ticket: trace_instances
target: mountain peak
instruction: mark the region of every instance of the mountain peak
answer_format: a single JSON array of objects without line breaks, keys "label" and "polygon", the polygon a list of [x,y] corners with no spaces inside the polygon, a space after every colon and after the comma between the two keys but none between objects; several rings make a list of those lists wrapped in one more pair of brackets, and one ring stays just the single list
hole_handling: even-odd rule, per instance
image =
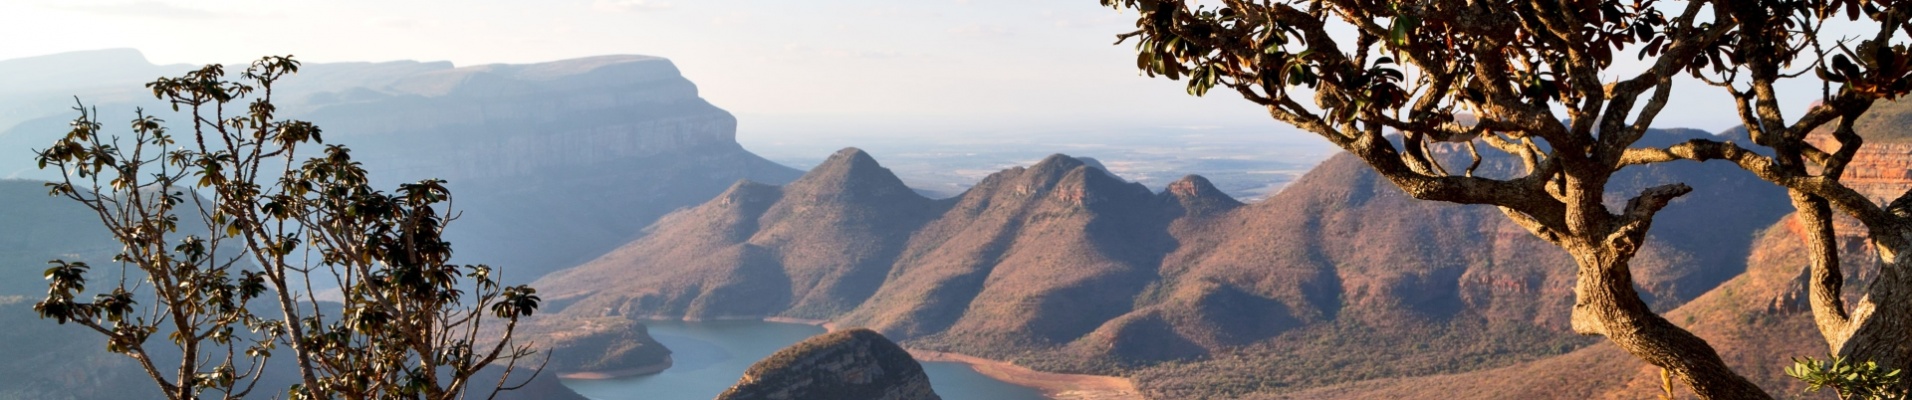
[{"label": "mountain peak", "polygon": [[839,165],[843,165],[847,168],[881,168],[877,161],[865,151],[856,147],[846,147],[834,153],[818,166],[818,170],[826,166]]},{"label": "mountain peak", "polygon": [[804,175],[786,187],[785,191],[800,198],[822,199],[827,198],[861,198],[871,200],[893,199],[899,197],[914,199],[927,199],[917,194],[890,171],[861,149],[850,147],[838,151]]},{"label": "mountain peak", "polygon": [[1032,169],[1036,169],[1053,168],[1065,172],[1078,166],[1087,164],[1080,159],[1061,153],[1056,153],[1047,156],[1030,167]]},{"label": "mountain peak", "polygon": [[1206,215],[1239,207],[1241,203],[1221,191],[1203,176],[1191,174],[1168,184],[1163,193],[1176,201],[1191,215]]},{"label": "mountain peak", "polygon": [[1024,177],[1041,181],[1052,182],[1058,181],[1077,168],[1089,165],[1080,159],[1063,154],[1057,153],[1046,157],[1024,170]]}]

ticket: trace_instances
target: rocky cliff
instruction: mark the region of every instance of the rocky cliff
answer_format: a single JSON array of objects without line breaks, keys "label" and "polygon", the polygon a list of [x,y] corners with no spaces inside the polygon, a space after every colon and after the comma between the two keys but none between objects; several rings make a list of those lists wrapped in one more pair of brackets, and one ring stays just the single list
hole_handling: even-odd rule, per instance
[{"label": "rocky cliff", "polygon": [[[507,281],[528,282],[550,271],[587,261],[636,237],[640,230],[667,212],[707,200],[741,178],[781,185],[800,173],[747,152],[735,140],[736,118],[700,98],[696,87],[666,58],[614,55],[530,64],[497,64],[459,67],[447,62],[310,63],[274,89],[274,99],[286,117],[312,121],[323,129],[326,143],[348,145],[381,187],[430,178],[446,179],[462,216],[446,235],[458,249],[457,262],[498,265]],[[25,114],[0,114],[0,149],[19,153],[0,156],[0,176],[49,177],[36,169],[26,149],[44,147],[66,131],[74,94],[100,109],[108,122],[129,118],[139,105],[167,120],[189,121],[153,101],[137,80],[182,73],[191,66],[154,66],[129,49],[0,61],[0,83],[20,77],[38,77],[31,93],[0,94],[0,112]]]},{"label": "rocky cliff", "polygon": [[[667,212],[707,200],[738,179],[784,184],[799,173],[751,154],[735,142],[736,118],[698,97],[697,90],[667,59],[642,56],[604,56],[526,65],[488,65],[427,70],[401,76],[382,86],[314,91],[298,108],[298,116],[321,124],[332,141],[352,145],[377,175],[392,182],[433,177],[447,179],[465,216],[447,237],[460,246],[460,260],[508,266],[508,279],[527,282],[546,272],[586,261],[636,237],[639,230]],[[339,81],[351,73],[337,72],[326,78]]]},{"label": "rocky cliff", "polygon": [[814,337],[786,348],[751,366],[737,384],[718,396],[717,400],[803,400],[844,399],[889,400],[935,400],[940,398],[933,390],[920,364],[903,349],[876,332],[861,328],[832,332]]}]

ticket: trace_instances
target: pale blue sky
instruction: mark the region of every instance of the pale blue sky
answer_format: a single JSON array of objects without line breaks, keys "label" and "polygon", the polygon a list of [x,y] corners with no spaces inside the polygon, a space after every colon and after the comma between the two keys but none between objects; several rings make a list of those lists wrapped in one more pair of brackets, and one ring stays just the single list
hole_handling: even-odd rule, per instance
[{"label": "pale blue sky", "polygon": [[[1204,126],[1266,129],[1275,135],[1300,135],[1269,120],[1256,107],[1220,92],[1203,100],[1183,95],[1180,83],[1137,76],[1130,46],[1111,46],[1113,35],[1132,25],[1132,16],[1101,7],[1093,0],[481,0],[460,1],[288,0],[7,0],[0,3],[0,59],[100,48],[137,47],[156,63],[236,62],[268,54],[294,54],[309,62],[410,60],[448,60],[460,65],[535,62],[604,54],[646,54],[672,58],[710,101],[741,116],[745,135],[939,133],[978,129],[994,131],[1125,124],[1166,128]],[[1732,125],[1728,103],[1690,100],[1663,116],[1659,125],[1719,130]]]}]

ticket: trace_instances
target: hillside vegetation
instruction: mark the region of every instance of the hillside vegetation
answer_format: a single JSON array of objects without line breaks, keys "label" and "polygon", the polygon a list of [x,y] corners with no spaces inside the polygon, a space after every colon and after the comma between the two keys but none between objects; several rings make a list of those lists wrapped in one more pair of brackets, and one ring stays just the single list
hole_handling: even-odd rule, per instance
[{"label": "hillside vegetation", "polygon": [[[803,317],[873,328],[910,346],[1004,359],[1043,370],[1136,376],[1151,395],[1163,398],[1224,397],[1270,394],[1371,379],[1433,375],[1496,368],[1588,348],[1594,341],[1568,331],[1573,266],[1565,253],[1526,234],[1493,209],[1414,201],[1345,154],[1329,160],[1268,201],[1243,206],[1197,177],[1186,178],[1157,193],[1066,155],[993,174],[956,198],[932,202],[914,195],[860,151],[848,148],[785,188],[742,182],[714,200],[663,218],[641,238],[592,262],[541,279],[562,316],[576,318],[611,316],[680,318]],[[1755,235],[1789,211],[1781,192],[1721,165],[1681,163],[1632,170],[1615,178],[1616,198],[1653,185],[1685,181],[1697,190],[1668,209],[1633,268],[1642,291],[1657,309],[1672,310],[1742,274]],[[1707,134],[1695,131],[1655,131],[1646,141],[1672,143]],[[1491,157],[1483,168],[1485,174],[1510,174],[1517,161]],[[1450,164],[1466,156],[1445,148]]]}]

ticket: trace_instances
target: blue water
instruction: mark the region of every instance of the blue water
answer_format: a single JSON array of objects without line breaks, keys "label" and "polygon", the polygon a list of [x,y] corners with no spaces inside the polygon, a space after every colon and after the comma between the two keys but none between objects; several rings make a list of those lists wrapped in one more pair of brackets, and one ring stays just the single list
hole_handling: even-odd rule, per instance
[{"label": "blue water", "polygon": [[[737,381],[751,364],[799,341],[824,332],[821,328],[807,325],[750,321],[709,321],[703,322],[647,321],[651,335],[672,351],[673,366],[662,373],[647,376],[602,380],[564,380],[565,384],[579,393],[596,400],[711,400]],[[1040,400],[1045,398],[1036,390],[1006,383],[987,377],[960,363],[929,362],[923,364],[935,391],[945,400]]]}]

